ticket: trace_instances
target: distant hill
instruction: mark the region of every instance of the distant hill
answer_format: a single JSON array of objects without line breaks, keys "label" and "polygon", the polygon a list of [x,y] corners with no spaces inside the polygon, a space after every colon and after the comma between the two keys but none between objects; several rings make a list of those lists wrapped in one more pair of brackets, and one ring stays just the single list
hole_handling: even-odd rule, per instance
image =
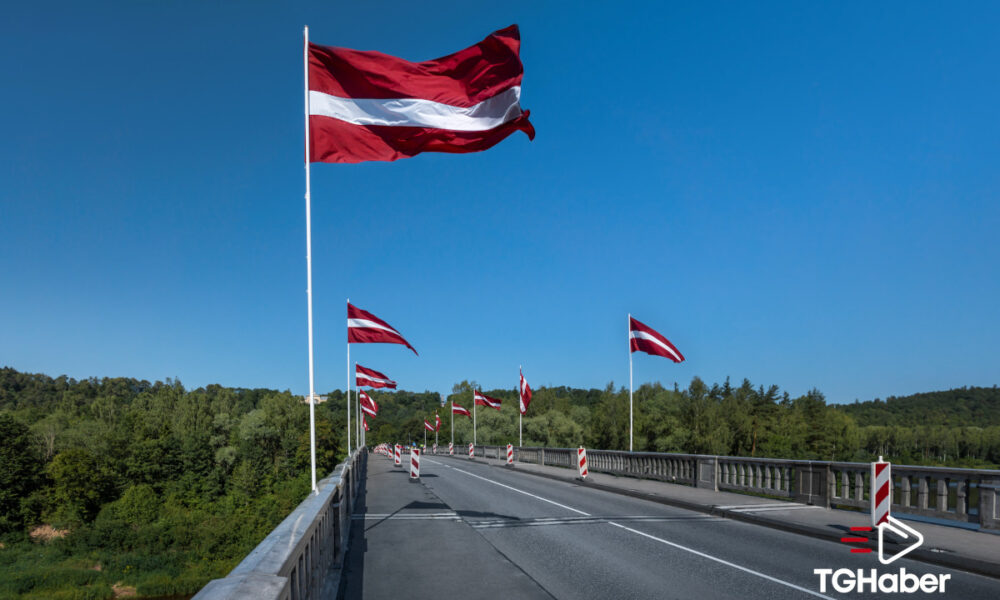
[{"label": "distant hill", "polygon": [[839,410],[851,416],[861,426],[901,426],[910,427],[930,425],[948,427],[973,426],[983,427],[1000,424],[1000,388],[994,387],[965,387],[942,391],[920,393],[901,397],[890,396],[885,400],[876,400],[834,406]]}]

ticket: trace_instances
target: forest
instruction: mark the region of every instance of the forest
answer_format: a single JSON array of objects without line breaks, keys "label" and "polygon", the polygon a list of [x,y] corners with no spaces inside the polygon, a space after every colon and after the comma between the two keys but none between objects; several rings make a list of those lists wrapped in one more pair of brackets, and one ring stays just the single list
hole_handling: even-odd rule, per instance
[{"label": "forest", "polygon": [[[308,405],[288,391],[230,388],[214,385],[187,391],[176,379],[153,383],[129,378],[75,379],[0,369],[0,598],[109,598],[131,594],[149,598],[185,597],[233,568],[309,491]],[[997,468],[1000,463],[1000,392],[995,388],[966,388],[842,405],[828,404],[818,389],[794,398],[776,386],[708,384],[695,377],[685,389],[646,383],[635,391],[635,450],[831,460],[867,461],[880,454],[897,463]],[[604,389],[538,388],[523,423],[524,445],[628,449],[628,391],[609,384]],[[368,444],[424,442],[423,420],[441,416],[440,444],[448,444],[452,435],[450,408],[436,392],[370,392],[381,408],[369,422]],[[316,406],[319,472],[325,476],[346,454],[344,392],[331,391],[326,402]],[[503,401],[501,410],[477,406],[477,441],[481,444],[518,443],[517,390],[484,390]],[[445,398],[472,410],[473,381],[462,381]],[[473,440],[471,419],[455,416],[454,439],[460,445]]]}]

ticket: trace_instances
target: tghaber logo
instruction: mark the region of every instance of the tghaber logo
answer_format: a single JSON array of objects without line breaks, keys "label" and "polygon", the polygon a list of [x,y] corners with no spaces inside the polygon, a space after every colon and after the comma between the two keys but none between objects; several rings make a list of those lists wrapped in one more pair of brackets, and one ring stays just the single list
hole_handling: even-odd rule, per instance
[{"label": "tghaber logo", "polygon": [[[851,532],[870,532],[874,529],[878,529],[878,560],[883,565],[889,565],[921,546],[924,540],[923,535],[908,525],[892,517],[890,513],[892,487],[890,463],[884,462],[880,456],[879,461],[871,464],[871,527],[850,527]],[[865,592],[867,587],[871,593],[912,593],[920,591],[926,593],[945,593],[946,581],[951,578],[951,574],[912,574],[902,568],[897,572],[880,573],[873,567],[866,576],[864,569],[853,570],[842,568],[838,569],[814,569],[814,573],[820,577],[820,592],[825,594],[828,579],[834,590],[840,593]],[[887,531],[901,540],[908,542],[905,548],[891,556],[886,556],[884,538]],[[868,537],[852,536],[840,538],[843,543],[868,543]],[[872,553],[871,549],[852,547],[851,553]]]}]

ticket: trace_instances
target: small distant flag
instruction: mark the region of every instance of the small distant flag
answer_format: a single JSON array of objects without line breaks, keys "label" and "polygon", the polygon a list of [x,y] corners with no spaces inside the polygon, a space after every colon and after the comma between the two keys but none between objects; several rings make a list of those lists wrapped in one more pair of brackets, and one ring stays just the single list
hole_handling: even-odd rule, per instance
[{"label": "small distant flag", "polygon": [[369,431],[369,426],[366,419],[366,417],[363,413],[362,417],[362,421],[363,427],[366,432]]},{"label": "small distant flag", "polygon": [[455,414],[464,415],[472,419],[472,413],[467,409],[453,402],[452,403],[452,413]]},{"label": "small distant flag", "polygon": [[519,390],[520,412],[523,416],[525,414],[532,398],[532,391],[519,368],[520,380]]},{"label": "small distant flag", "polygon": [[436,412],[435,417],[435,431],[439,431],[441,426],[441,421],[439,416]]},{"label": "small distant flag", "polygon": [[397,383],[378,371],[364,367],[356,363],[356,385],[360,387],[383,388],[396,389]]},{"label": "small distant flag", "polygon": [[676,347],[666,338],[661,334],[630,316],[630,328],[629,335],[631,352],[641,351],[651,355],[666,357],[677,363],[684,361],[684,357]]},{"label": "small distant flag", "polygon": [[435,431],[435,429],[433,425],[425,419],[424,422],[425,429],[429,431]]},{"label": "small distant flag", "polygon": [[416,350],[403,338],[401,334],[387,323],[371,313],[358,308],[348,303],[348,343],[392,343],[404,345],[417,354]]},{"label": "small distant flag", "polygon": [[478,405],[482,405],[497,409],[499,411],[501,408],[501,400],[487,396],[477,390],[474,392],[475,404]]},{"label": "small distant flag", "polygon": [[375,401],[364,391],[359,391],[358,394],[361,410],[373,417],[377,415],[379,407]]}]

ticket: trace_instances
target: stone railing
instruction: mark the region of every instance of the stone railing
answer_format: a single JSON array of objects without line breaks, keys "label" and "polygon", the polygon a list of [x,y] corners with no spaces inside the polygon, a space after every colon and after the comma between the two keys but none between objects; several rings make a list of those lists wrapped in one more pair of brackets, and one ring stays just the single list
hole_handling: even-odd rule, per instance
[{"label": "stone railing", "polygon": [[[715,490],[733,491],[780,498],[817,506],[869,509],[870,463],[850,463],[681,454],[595,450],[587,448],[588,465],[590,472],[659,480]],[[892,512],[979,525],[981,529],[1000,530],[1000,470],[924,467],[892,464]],[[576,448],[515,447],[515,462],[575,468]],[[477,446],[476,456],[499,458],[502,446]]]},{"label": "stone railing", "polygon": [[318,493],[310,495],[224,578],[210,581],[192,600],[306,600],[323,597],[336,597],[344,555],[346,551],[354,503],[359,486],[365,475],[368,451],[363,448],[356,451],[329,476],[317,483]]}]

